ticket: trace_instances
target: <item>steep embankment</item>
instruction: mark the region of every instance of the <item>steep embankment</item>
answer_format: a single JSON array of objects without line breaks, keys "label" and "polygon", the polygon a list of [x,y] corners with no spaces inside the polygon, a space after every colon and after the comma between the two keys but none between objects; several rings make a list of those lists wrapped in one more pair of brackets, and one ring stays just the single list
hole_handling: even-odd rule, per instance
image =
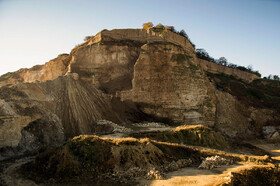
[{"label": "steep embankment", "polygon": [[247,83],[232,76],[228,76],[223,74],[216,74],[208,73],[207,75],[217,88],[216,93],[218,101],[217,104],[217,118],[215,127],[223,133],[231,137],[244,139],[248,138],[263,137],[263,126],[279,126],[280,120],[280,97],[279,92],[280,82],[268,80],[256,80],[251,83]]},{"label": "steep embankment", "polygon": [[[81,134],[91,134],[95,132],[96,126],[96,121],[105,119],[117,122],[121,121],[117,115],[112,109],[109,99],[101,92],[88,83],[80,81],[77,74],[70,74],[51,81],[32,83],[24,83],[15,85],[11,87],[4,86],[0,88],[0,97],[1,101],[0,110],[1,119],[0,132],[1,139],[0,143],[0,147],[16,147],[20,151],[35,151],[39,149],[43,146],[56,146],[61,144],[65,139]],[[1,149],[4,151],[0,156],[10,156],[9,149]]]}]

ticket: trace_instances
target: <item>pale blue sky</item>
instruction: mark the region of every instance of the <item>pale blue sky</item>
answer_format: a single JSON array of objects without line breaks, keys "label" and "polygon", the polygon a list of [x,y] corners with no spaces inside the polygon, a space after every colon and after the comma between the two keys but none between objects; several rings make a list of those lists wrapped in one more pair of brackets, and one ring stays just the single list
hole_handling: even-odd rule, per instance
[{"label": "pale blue sky", "polygon": [[276,74],[280,75],[280,0],[138,0],[26,0],[0,0],[0,74],[26,67],[30,67],[37,64],[42,64],[62,53],[69,53],[74,46],[83,42],[84,37],[88,35],[94,35],[103,29],[124,28],[141,28],[142,24],[149,21],[153,22],[154,24],[161,23],[165,25],[173,25],[177,30],[184,29],[198,48],[204,48],[213,58],[225,57],[231,62],[236,64],[245,66],[252,65],[255,70],[259,70],[263,75]]}]

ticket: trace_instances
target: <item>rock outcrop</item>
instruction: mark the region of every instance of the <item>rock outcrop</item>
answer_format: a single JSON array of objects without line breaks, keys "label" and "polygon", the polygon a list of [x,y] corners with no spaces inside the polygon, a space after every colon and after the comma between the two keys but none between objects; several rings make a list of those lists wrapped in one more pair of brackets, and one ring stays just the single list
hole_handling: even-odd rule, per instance
[{"label": "rock outcrop", "polygon": [[132,83],[132,89],[128,91],[122,91],[121,96],[122,100],[132,100],[139,105],[139,108],[144,112],[155,116],[159,118],[167,118],[175,122],[196,124],[203,123],[206,125],[214,126],[216,108],[215,105],[215,96],[213,93],[214,88],[205,77],[203,73],[195,63],[195,58],[179,46],[173,44],[163,43],[150,43],[142,46],[142,50],[140,55],[134,66],[134,75]]},{"label": "rock outcrop", "polygon": [[[16,72],[6,74],[0,77],[0,147],[21,147],[25,149],[37,149],[46,144],[58,145],[67,138],[82,134],[91,134],[96,132],[96,121],[105,119],[119,124],[124,123],[129,124],[135,120],[140,121],[148,119],[166,121],[177,124],[201,124],[213,127],[217,130],[230,137],[245,138],[261,136],[263,126],[270,125],[279,125],[280,121],[279,112],[279,91],[273,91],[277,86],[270,87],[270,82],[255,84],[249,82],[257,79],[256,75],[203,61],[196,57],[194,48],[188,39],[170,31],[163,33],[140,29],[119,29],[110,31],[105,30],[73,49],[69,55],[62,55],[44,65],[36,66],[30,69],[22,69]],[[238,79],[233,79],[227,75],[232,75]],[[219,77],[220,73],[226,74]],[[244,80],[239,82],[238,78]],[[39,144],[37,139],[41,139]]]},{"label": "rock outcrop", "polygon": [[82,79],[87,81],[98,87],[105,92],[113,95],[123,101],[132,101],[139,107],[142,112],[160,118],[167,118],[174,122],[183,122],[195,124],[204,123],[207,125],[214,125],[215,115],[215,97],[213,88],[196,63],[196,59],[194,49],[190,42],[185,38],[169,31],[165,34],[161,34],[147,30],[128,29],[122,30],[102,31],[94,37],[89,40],[87,45],[81,48],[74,53],[69,65],[69,70],[74,73],[78,73]]},{"label": "rock outcrop", "polygon": [[66,74],[69,59],[69,55],[67,54],[64,54],[60,55],[56,58],[51,60],[43,65],[37,65],[29,69],[21,69],[15,72],[5,74],[0,77],[0,87],[6,85],[11,84],[15,84],[23,82],[28,82],[43,81],[52,80],[58,77]]}]

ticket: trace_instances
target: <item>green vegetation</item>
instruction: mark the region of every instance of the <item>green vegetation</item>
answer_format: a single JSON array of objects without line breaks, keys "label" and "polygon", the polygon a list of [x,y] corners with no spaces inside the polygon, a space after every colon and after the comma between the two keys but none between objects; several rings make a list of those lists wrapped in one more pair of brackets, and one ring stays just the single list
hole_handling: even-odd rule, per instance
[{"label": "green vegetation", "polygon": [[273,81],[269,80],[261,79],[256,80],[251,83],[247,83],[237,79],[233,76],[229,76],[224,74],[217,74],[207,73],[208,76],[215,82],[217,89],[228,92],[229,93],[234,96],[244,104],[248,106],[253,106],[259,108],[271,108],[280,109],[280,82],[278,81]]},{"label": "green vegetation", "polygon": [[187,34],[183,28],[181,31],[177,31],[174,26],[161,25],[163,24],[159,23],[158,25],[154,26],[152,22],[146,22],[148,23],[144,23],[142,28],[145,29],[150,29],[155,32],[162,34],[166,33],[167,31],[168,30],[181,36],[185,37],[191,44],[195,49],[195,44],[192,42]]},{"label": "green vegetation", "polygon": [[271,80],[267,79],[259,79],[254,81],[250,84],[257,89],[261,89],[264,93],[265,94],[267,95],[280,97],[280,82],[278,81]]},{"label": "green vegetation", "polygon": [[152,22],[148,22],[143,24],[143,29],[149,29],[153,27],[154,26]]},{"label": "green vegetation", "polygon": [[278,75],[274,75],[270,74],[268,77],[264,77],[264,79],[272,80],[279,81],[280,81],[280,77]]},{"label": "green vegetation", "polygon": [[166,33],[167,30],[165,26],[160,23],[155,26],[154,26],[152,22],[148,22],[143,24],[143,29],[148,29],[146,30],[150,29],[155,32],[162,34]]},{"label": "green vegetation", "polygon": [[158,33],[162,34],[166,33],[167,30],[164,25],[163,25],[159,23],[159,24],[154,27],[151,28],[153,31]]},{"label": "green vegetation", "polygon": [[239,66],[238,65],[231,63],[229,63],[225,57],[220,57],[219,59],[215,59],[208,54],[205,49],[196,49],[196,56],[201,59],[207,60],[207,61],[216,63],[220,65],[226,66],[230,68],[234,68],[237,69],[251,73],[255,74],[260,77],[261,77],[261,75],[258,71],[254,71],[252,67],[252,65],[247,66],[249,67]]}]

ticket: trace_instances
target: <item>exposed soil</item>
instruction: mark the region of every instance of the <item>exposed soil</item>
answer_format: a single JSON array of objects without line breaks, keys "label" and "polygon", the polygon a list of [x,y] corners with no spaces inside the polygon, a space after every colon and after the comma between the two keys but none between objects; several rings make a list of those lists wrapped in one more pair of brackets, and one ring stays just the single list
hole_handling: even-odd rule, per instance
[{"label": "exposed soil", "polygon": [[[196,167],[191,167],[185,168],[166,174],[165,179],[161,180],[155,180],[139,179],[139,185],[149,185],[153,186],[172,185],[212,185],[219,185],[228,182],[232,176],[231,172],[240,172],[240,170],[245,169],[249,170],[257,165],[251,163],[247,164],[236,164],[228,166],[224,165],[218,168],[211,170],[199,169]],[[257,141],[253,141],[247,142],[253,145],[270,153],[270,154],[274,160],[280,160],[280,144],[276,144],[270,143],[263,141],[259,140]]]},{"label": "exposed soil", "polygon": [[241,167],[242,166],[250,166],[248,165],[238,165],[233,165],[227,166],[225,165],[220,167],[212,170],[199,169],[196,167],[190,167],[181,169],[177,171],[171,172],[167,174],[165,179],[161,180],[154,180],[140,179],[139,181],[139,185],[149,185],[153,186],[172,185],[218,185],[227,181],[230,179],[231,171],[233,171],[237,168]]},{"label": "exposed soil", "polygon": [[[176,171],[161,173],[164,177],[158,180],[150,180],[144,177],[146,176],[135,175],[136,178],[125,182],[116,182],[120,185],[165,185],[219,185],[231,181],[234,172],[240,173],[245,170],[250,170],[257,166],[264,167],[266,165],[255,165],[259,162],[263,162],[264,159],[260,156],[248,156],[228,153],[212,149],[208,149],[199,147],[185,146],[163,142],[149,141],[139,141],[133,138],[121,139],[91,138],[93,137],[87,138],[90,140],[94,139],[99,141],[98,142],[90,141],[89,142],[85,136],[85,140],[72,141],[72,148],[75,148],[74,153],[82,153],[84,154],[91,153],[93,149],[89,149],[90,151],[85,151],[84,153],[80,150],[87,148],[88,144],[92,143],[92,148],[103,149],[103,147],[108,150],[108,153],[103,152],[111,157],[109,159],[119,153],[120,163],[116,158],[113,162],[118,164],[119,167],[123,165],[127,167],[132,167],[131,163],[142,164],[142,159],[146,157],[145,153],[141,154],[142,158],[138,158],[131,161],[127,156],[133,156],[134,151],[139,153],[139,150],[144,152],[148,150],[152,158],[154,152],[163,157],[159,158],[167,161],[172,154],[174,160],[188,157],[192,158],[194,163],[190,167],[174,169]],[[6,185],[10,186],[17,185],[39,185],[35,182],[26,178],[26,173],[22,175],[19,170],[22,165],[30,162],[34,162],[34,157],[28,157],[17,160],[8,162],[2,162],[0,169],[0,185]],[[235,160],[233,165],[221,165],[220,167],[210,170],[202,169],[198,169],[199,157],[205,157],[215,155],[215,154]],[[46,153],[40,157],[44,162],[39,162],[38,166],[45,166],[48,162],[50,167],[56,158],[60,165],[58,166],[69,166],[68,161],[71,156],[66,148],[61,151],[50,151],[50,155],[54,153],[55,156],[49,157]],[[280,144],[269,144],[263,141],[255,141],[249,143],[267,151],[270,152],[274,160],[280,160]],[[76,182],[75,183],[71,181],[63,183],[57,183],[55,179],[50,178],[45,184],[38,184],[40,185],[74,185],[78,183],[80,185],[91,185],[92,183],[87,180]],[[78,159],[79,163],[83,162],[83,166],[89,164],[94,164],[101,159],[97,159],[90,163],[88,157],[83,157],[86,159]],[[105,181],[99,182],[99,185],[111,185],[116,183],[111,180],[111,182]],[[159,127],[155,127],[155,130],[170,130],[168,127],[161,126]],[[140,127],[138,128],[147,132],[153,129],[148,127]],[[123,136],[123,133],[117,133],[112,135],[112,137],[118,138]],[[145,143],[151,143],[152,147],[147,148]],[[71,160],[73,164],[77,163],[76,160]],[[106,164],[105,157],[104,162],[98,166]],[[99,158],[93,153],[94,158]],[[112,150],[110,156],[110,148],[114,149]],[[142,147],[138,148],[138,143]],[[157,159],[151,158],[153,159],[158,163]],[[99,142],[101,146],[97,147]],[[61,170],[66,167],[60,167]],[[53,161],[49,162],[48,158]],[[59,156],[62,157],[59,161]],[[36,178],[37,181],[41,179]],[[124,152],[129,154],[123,154]],[[76,156],[81,158],[82,156]],[[108,164],[110,167],[112,164]],[[111,176],[111,172],[108,176]],[[184,155],[186,153],[189,155]]]}]

